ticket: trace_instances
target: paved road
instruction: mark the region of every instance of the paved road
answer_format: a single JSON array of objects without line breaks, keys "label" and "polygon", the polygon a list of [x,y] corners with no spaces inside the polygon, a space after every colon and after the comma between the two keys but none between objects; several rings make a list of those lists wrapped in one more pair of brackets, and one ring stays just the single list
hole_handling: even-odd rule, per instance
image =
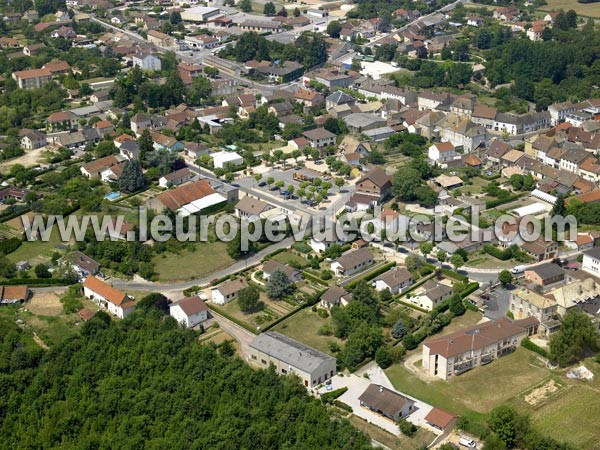
[{"label": "paved road", "polygon": [[214,311],[209,311],[222,330],[229,334],[237,340],[240,345],[241,352],[244,358],[248,357],[249,353],[249,346],[255,336],[254,334]]}]

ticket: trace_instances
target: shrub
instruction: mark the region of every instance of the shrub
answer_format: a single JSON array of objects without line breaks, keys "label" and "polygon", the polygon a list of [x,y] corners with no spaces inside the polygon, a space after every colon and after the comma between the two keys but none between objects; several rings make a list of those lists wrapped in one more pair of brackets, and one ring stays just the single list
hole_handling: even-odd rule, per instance
[{"label": "shrub", "polygon": [[427,266],[423,266],[419,268],[419,274],[422,276],[426,276],[432,273],[433,271],[433,269],[431,267]]},{"label": "shrub", "polygon": [[380,346],[375,353],[375,360],[378,365],[383,369],[385,369],[391,366],[393,361],[389,351],[386,346]]},{"label": "shrub", "polygon": [[406,334],[402,340],[403,347],[407,350],[411,350],[415,349],[418,345],[419,341],[417,340],[413,334]]},{"label": "shrub", "polygon": [[327,324],[326,325],[322,325],[317,331],[317,335],[332,336],[333,334],[333,329],[331,325]]},{"label": "shrub", "polygon": [[405,435],[409,437],[413,437],[416,433],[417,432],[417,428],[414,424],[410,422],[405,419],[399,419],[398,422],[399,427],[401,432]]},{"label": "shrub", "polygon": [[324,309],[319,309],[318,308],[317,313],[320,317],[325,318],[329,317],[329,313]]},{"label": "shrub", "polygon": [[332,279],[333,276],[331,271],[326,269],[322,271],[320,276],[322,280],[328,280]]},{"label": "shrub", "polygon": [[331,391],[321,395],[321,400],[325,403],[331,403],[336,399],[345,393],[348,389],[347,387],[342,387],[342,388]]},{"label": "shrub", "polygon": [[537,353],[546,358],[548,358],[549,355],[547,351],[541,347],[531,341],[529,338],[526,337],[522,340],[521,345],[525,348],[536,353]]}]

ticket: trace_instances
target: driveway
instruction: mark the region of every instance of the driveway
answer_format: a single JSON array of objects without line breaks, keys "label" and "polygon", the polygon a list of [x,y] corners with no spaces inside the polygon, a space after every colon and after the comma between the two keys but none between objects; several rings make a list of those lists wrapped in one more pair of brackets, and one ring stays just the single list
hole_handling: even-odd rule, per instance
[{"label": "driveway", "polygon": [[[400,434],[399,426],[394,422],[360,405],[359,398],[371,383],[377,384],[381,385],[410,399],[415,402],[415,411],[405,418],[406,420],[420,427],[423,427],[437,434],[441,433],[437,430],[435,430],[426,424],[424,418],[433,408],[432,406],[401,392],[397,391],[393,386],[384,371],[373,362],[355,374],[348,376],[341,376],[337,375],[332,378],[332,390],[339,389],[346,386],[349,389],[337,399],[351,407],[355,415],[397,436]],[[318,392],[321,394],[328,392],[324,386]],[[369,377],[368,379],[358,373],[362,374],[367,373]]]},{"label": "driveway", "polygon": [[210,309],[210,314],[219,325],[221,329],[236,339],[240,345],[240,350],[244,358],[248,357],[249,346],[255,336],[254,334],[221,315]]},{"label": "driveway", "polygon": [[510,290],[505,289],[501,287],[497,287],[488,293],[490,297],[489,300],[485,300],[486,309],[484,314],[486,318],[493,319],[497,319],[505,316],[509,308],[510,300]]}]

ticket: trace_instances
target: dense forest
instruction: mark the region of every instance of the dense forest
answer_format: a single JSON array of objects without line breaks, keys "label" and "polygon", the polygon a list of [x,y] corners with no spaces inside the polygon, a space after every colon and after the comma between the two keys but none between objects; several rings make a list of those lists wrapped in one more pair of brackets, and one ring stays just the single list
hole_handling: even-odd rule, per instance
[{"label": "dense forest", "polygon": [[163,319],[159,310],[151,307],[117,323],[101,312],[81,327],[81,335],[67,340],[61,346],[46,353],[35,347],[13,323],[0,323],[0,440],[4,448],[49,448],[56,447],[88,449],[116,448],[293,449],[369,449],[370,440],[341,419],[331,417],[319,401],[308,396],[304,388],[291,377],[279,377],[272,371],[253,371],[239,359],[221,354],[213,347],[197,344],[195,332],[178,328],[176,322],[168,317]]}]

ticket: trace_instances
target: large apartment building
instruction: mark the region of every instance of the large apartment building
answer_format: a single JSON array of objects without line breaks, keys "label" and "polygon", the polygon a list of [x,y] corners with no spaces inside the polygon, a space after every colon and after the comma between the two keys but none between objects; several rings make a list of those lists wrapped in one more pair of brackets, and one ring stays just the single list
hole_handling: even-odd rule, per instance
[{"label": "large apartment building", "polygon": [[451,376],[460,374],[475,367],[486,364],[498,358],[515,350],[524,338],[536,333],[539,321],[532,316],[522,320],[512,321],[506,317],[490,321],[453,333],[437,338],[432,338],[425,341],[423,345],[422,355],[423,367],[430,376],[434,376],[446,380]]}]

